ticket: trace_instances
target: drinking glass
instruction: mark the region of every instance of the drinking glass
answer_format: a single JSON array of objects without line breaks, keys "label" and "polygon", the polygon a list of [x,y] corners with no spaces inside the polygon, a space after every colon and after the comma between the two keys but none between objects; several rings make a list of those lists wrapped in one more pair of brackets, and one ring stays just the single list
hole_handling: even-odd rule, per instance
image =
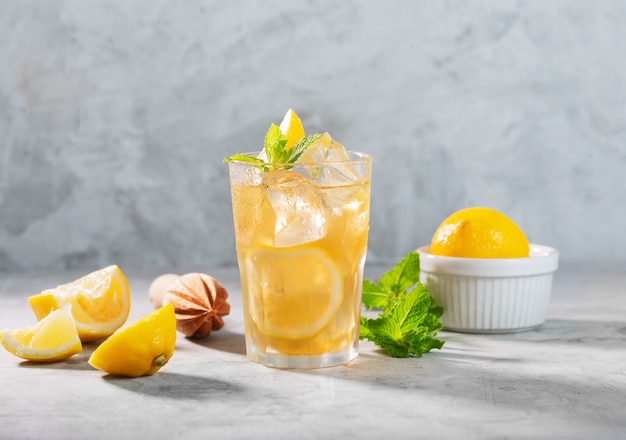
[{"label": "drinking glass", "polygon": [[316,368],[344,364],[358,357],[359,329],[363,274],[368,238],[370,203],[371,156],[363,153],[346,151],[344,160],[329,162],[324,158],[311,158],[305,163],[276,164],[233,160],[229,164],[229,170],[237,257],[241,282],[247,358],[272,368]]}]

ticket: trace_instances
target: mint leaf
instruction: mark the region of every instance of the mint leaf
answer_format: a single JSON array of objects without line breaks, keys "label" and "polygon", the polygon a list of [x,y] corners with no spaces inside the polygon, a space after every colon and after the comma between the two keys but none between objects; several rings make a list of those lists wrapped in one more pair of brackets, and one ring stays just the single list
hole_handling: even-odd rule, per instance
[{"label": "mint leaf", "polygon": [[360,318],[360,339],[367,339],[384,349],[393,357],[418,357],[434,348],[440,349],[445,343],[435,337],[442,328],[440,318],[444,309],[435,302],[424,285],[419,282],[419,254],[415,251],[408,254],[390,270],[382,275],[378,283],[367,280],[363,280],[363,304],[368,308],[380,308],[381,311],[376,319]]},{"label": "mint leaf", "polygon": [[408,254],[390,270],[382,275],[378,283],[374,283],[368,280],[364,280],[363,287],[363,297],[362,301],[367,309],[378,308],[383,309],[393,304],[398,296],[405,293],[408,289],[419,281],[419,255],[417,251],[413,251]]},{"label": "mint leaf", "polygon": [[366,339],[373,340],[374,337],[372,332],[370,331],[369,326],[369,319],[361,315],[360,320],[360,339]]},{"label": "mint leaf", "polygon": [[443,307],[438,305],[432,297],[431,298],[431,302],[429,306],[429,313],[434,316],[438,318],[442,316],[444,309]]},{"label": "mint leaf", "polygon": [[286,149],[287,140],[280,129],[278,125],[272,123],[265,137],[264,144],[264,148],[268,162],[273,163],[289,163],[289,158],[290,154]]},{"label": "mint leaf", "polygon": [[368,280],[366,278],[363,282],[362,301],[365,306],[368,310],[373,308],[377,308],[384,309],[389,302],[390,295],[388,291]]},{"label": "mint leaf", "polygon": [[400,325],[396,322],[390,319],[383,319],[380,317],[376,319],[367,319],[365,328],[370,332],[370,340],[388,352],[393,357],[400,357],[404,358],[409,356],[408,351],[408,344],[404,343]]},{"label": "mint leaf", "polygon": [[252,156],[240,153],[235,154],[235,155],[228,157],[223,160],[225,162],[235,161],[253,162],[257,162],[261,163],[265,162],[261,159],[254,156]]},{"label": "mint leaf", "polygon": [[319,139],[322,135],[320,133],[316,133],[303,138],[299,141],[289,150],[290,154],[288,163],[293,163],[297,161],[305,150],[314,142]]},{"label": "mint leaf", "polygon": [[399,298],[392,308],[384,310],[376,319],[362,318],[360,338],[369,340],[384,349],[393,357],[400,357],[405,358],[410,356],[421,357],[423,353],[429,352],[433,348],[441,348],[444,342],[435,338],[436,334],[442,327],[438,317],[429,313],[429,307],[431,303],[431,298],[427,290],[423,285],[418,283],[416,287]]},{"label": "mint leaf", "polygon": [[396,296],[405,292],[410,287],[419,281],[419,275],[420,271],[419,262],[419,255],[416,251],[412,251],[405,256],[400,262],[396,264],[394,268],[382,275],[379,281],[380,286],[387,291],[395,294]]}]

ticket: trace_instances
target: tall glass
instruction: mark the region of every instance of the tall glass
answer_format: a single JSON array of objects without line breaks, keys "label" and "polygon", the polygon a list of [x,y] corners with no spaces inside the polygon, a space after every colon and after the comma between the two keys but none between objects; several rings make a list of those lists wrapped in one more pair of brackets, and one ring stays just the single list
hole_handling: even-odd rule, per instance
[{"label": "tall glass", "polygon": [[247,357],[252,361],[277,368],[314,368],[345,364],[358,356],[359,329],[363,273],[369,229],[371,155],[348,151],[348,160],[329,163],[262,164],[236,160],[229,163],[236,248],[241,281]]}]

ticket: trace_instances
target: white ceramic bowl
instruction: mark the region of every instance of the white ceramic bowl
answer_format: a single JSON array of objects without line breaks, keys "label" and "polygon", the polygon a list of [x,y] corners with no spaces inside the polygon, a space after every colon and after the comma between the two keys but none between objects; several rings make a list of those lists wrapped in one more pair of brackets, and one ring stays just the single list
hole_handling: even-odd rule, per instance
[{"label": "white ceramic bowl", "polygon": [[438,304],[445,308],[441,320],[445,330],[473,333],[507,333],[533,329],[545,322],[551,293],[553,274],[558,267],[558,252],[554,248],[537,244],[531,244],[529,258],[486,259],[463,258],[438,256],[429,253],[430,246],[424,246],[417,249],[420,256],[420,282],[425,285]]}]

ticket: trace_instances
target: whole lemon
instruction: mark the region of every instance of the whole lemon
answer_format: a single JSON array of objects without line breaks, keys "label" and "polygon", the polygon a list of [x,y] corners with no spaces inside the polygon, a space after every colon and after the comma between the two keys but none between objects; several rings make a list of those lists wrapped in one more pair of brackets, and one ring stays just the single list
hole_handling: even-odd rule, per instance
[{"label": "whole lemon", "polygon": [[432,238],[430,252],[435,255],[455,257],[474,258],[521,258],[529,256],[529,243],[523,231],[508,217],[497,210],[485,207],[471,207],[457,211],[444,220],[437,229]]}]

